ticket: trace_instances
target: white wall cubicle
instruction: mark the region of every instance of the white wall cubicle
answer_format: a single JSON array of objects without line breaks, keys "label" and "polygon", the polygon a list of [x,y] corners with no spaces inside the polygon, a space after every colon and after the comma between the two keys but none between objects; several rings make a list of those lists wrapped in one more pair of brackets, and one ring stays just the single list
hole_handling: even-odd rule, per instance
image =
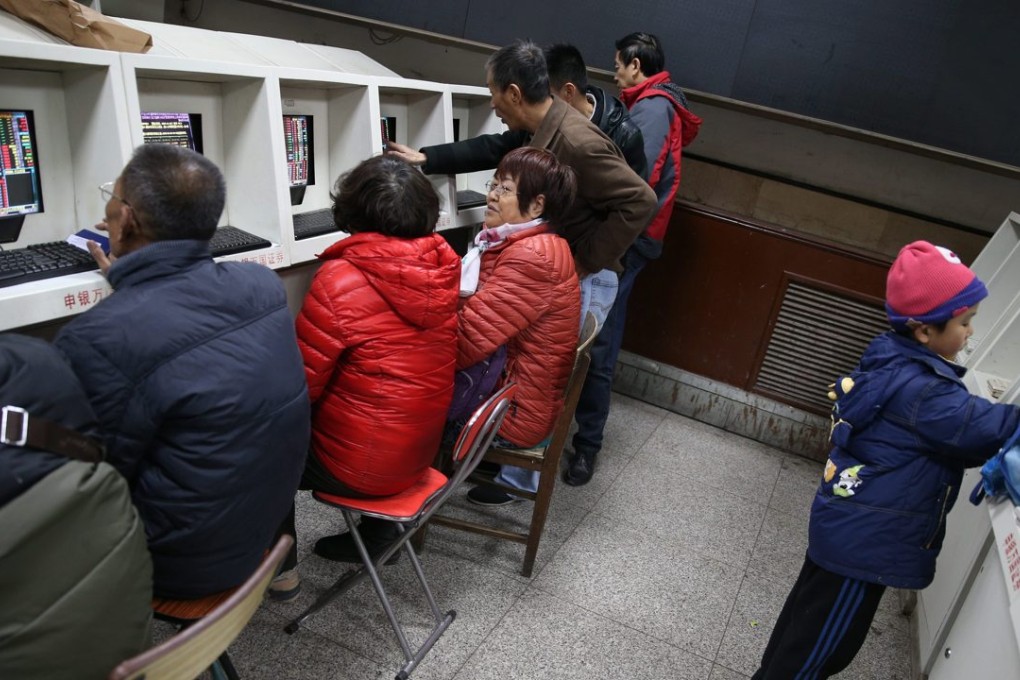
[{"label": "white wall cubicle", "polygon": [[142,112],[183,112],[200,115],[202,153],[220,167],[227,181],[227,200],[219,226],[231,225],[271,241],[272,246],[226,256],[221,259],[251,261],[275,268],[290,265],[289,251],[285,249],[282,226],[288,218],[285,208],[286,181],[282,133],[277,132],[281,118],[278,81],[263,68],[227,62],[215,62],[179,57],[131,54],[122,56],[132,141],[134,147],[143,144]]},{"label": "white wall cubicle", "polygon": [[[453,139],[460,140],[467,139],[482,135],[500,133],[506,130],[505,126],[494,114],[491,108],[491,99],[487,88],[450,85],[452,103]],[[493,171],[483,171],[456,175],[454,191],[468,190],[485,193],[485,185],[492,177]],[[458,224],[480,223],[483,219],[484,206],[477,206],[458,211],[456,217]]]},{"label": "white wall cubicle", "polygon": [[[119,54],[83,49],[57,44],[15,25],[0,27],[0,108],[33,112],[36,141],[35,149],[44,212],[26,215],[19,237],[9,248],[63,239],[80,229],[93,227],[103,217],[105,202],[97,189],[100,184],[116,177],[130,154],[129,120]],[[0,289],[0,331],[74,315],[99,302],[111,292],[103,277],[96,272],[76,274]]]},{"label": "white wall cubicle", "polygon": [[[96,187],[116,177],[135,147],[143,143],[142,112],[187,112],[201,121],[202,152],[222,169],[227,181],[227,203],[221,221],[271,241],[270,247],[226,256],[222,259],[254,261],[280,271],[293,307],[297,308],[320,252],[346,234],[339,232],[295,240],[291,215],[330,208],[330,190],[337,177],[382,149],[380,124],[388,119],[395,141],[418,147],[453,141],[455,125],[463,138],[504,129],[490,108],[488,89],[404,79],[360,53],[340,48],[125,19],[125,23],[153,35],[153,48],[146,54],[120,53],[74,47],[6,13],[0,12],[0,107],[35,111],[39,166],[45,204],[43,213],[27,216],[21,238],[12,247],[57,240],[100,222],[105,204]],[[104,279],[95,271],[0,288],[0,331],[53,321],[81,312],[111,293]],[[292,206],[283,129],[283,115],[310,115],[316,129],[313,139],[315,181]],[[483,209],[477,208],[457,213],[455,192],[459,187],[482,191],[490,172],[455,177],[430,176],[441,201],[440,230],[479,224]]]},{"label": "white wall cubicle", "polygon": [[[930,680],[968,680],[977,673],[982,677],[1020,677],[1020,520],[1011,502],[973,506],[967,498],[981,476],[976,467],[965,474],[957,504],[948,519],[946,537],[933,584],[919,593],[916,617],[921,671],[929,674]],[[1003,403],[1020,404],[1020,214],[1010,213],[971,267],[989,287],[989,297],[984,300],[974,321],[975,331],[961,361],[969,368],[964,381],[973,393]]]}]

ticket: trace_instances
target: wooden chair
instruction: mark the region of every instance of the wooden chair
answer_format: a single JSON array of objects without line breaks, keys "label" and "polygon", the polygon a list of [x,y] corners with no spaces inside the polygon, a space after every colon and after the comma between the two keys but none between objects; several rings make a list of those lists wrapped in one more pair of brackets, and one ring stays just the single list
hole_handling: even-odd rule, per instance
[{"label": "wooden chair", "polygon": [[[193,680],[208,668],[214,678],[238,678],[226,651],[230,643],[235,640],[257,610],[269,585],[293,542],[293,537],[284,535],[277,543],[250,578],[237,589],[200,600],[190,601],[156,600],[169,610],[173,602],[179,603],[176,612],[191,617],[174,620],[194,623],[185,627],[176,635],[159,645],[119,664],[110,674],[109,680]],[[211,605],[201,616],[202,608]]]},{"label": "wooden chair", "polygon": [[[289,634],[294,633],[307,618],[327,605],[366,577],[370,579],[405,657],[405,661],[395,678],[405,680],[454,620],[456,612],[451,610],[443,614],[439,609],[410,540],[416,532],[446,500],[455,488],[472,473],[491,443],[503,420],[516,390],[516,385],[512,383],[498,391],[477,409],[462,430],[454,448],[454,470],[449,477],[435,468],[429,468],[423,478],[409,489],[392,496],[377,498],[356,498],[313,492],[313,499],[340,509],[362,560],[362,565],[345,573],[308,608],[283,629]],[[435,625],[425,641],[413,651],[395,615],[378,573],[378,568],[400,548],[405,549],[435,621]],[[390,521],[397,525],[398,537],[373,559],[370,555],[358,530],[356,519],[359,515]]]},{"label": "wooden chair", "polygon": [[535,501],[527,532],[515,532],[472,521],[437,515],[429,523],[525,544],[526,548],[521,572],[526,578],[531,576],[553,493],[558,476],[563,451],[590,362],[590,351],[598,330],[594,315],[588,313],[581,331],[573,368],[566,387],[563,407],[555,423],[548,445],[526,450],[491,447],[483,459],[489,462],[516,466],[541,472],[536,492],[521,490],[495,482],[491,476],[473,475],[471,481],[500,489],[508,494]]}]

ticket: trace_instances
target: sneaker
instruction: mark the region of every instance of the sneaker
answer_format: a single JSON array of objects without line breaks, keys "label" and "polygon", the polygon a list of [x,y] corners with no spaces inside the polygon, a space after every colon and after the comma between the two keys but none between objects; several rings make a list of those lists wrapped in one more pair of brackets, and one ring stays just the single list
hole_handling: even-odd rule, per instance
[{"label": "sneaker", "polygon": [[288,601],[297,597],[301,589],[301,578],[296,568],[281,572],[272,580],[268,589],[269,598],[275,601]]},{"label": "sneaker", "polygon": [[476,504],[486,506],[500,506],[507,505],[520,500],[520,498],[491,487],[480,485],[469,490],[467,497],[469,501]]},{"label": "sneaker", "polygon": [[[360,564],[362,560],[350,532],[346,532],[341,534],[323,537],[316,541],[313,551],[316,555],[332,561]],[[395,537],[394,533],[396,530],[390,522],[379,521],[369,522],[366,517],[362,522],[359,530],[370,556],[375,559],[391,544]],[[398,550],[383,563],[388,566],[398,563],[402,551]]]}]

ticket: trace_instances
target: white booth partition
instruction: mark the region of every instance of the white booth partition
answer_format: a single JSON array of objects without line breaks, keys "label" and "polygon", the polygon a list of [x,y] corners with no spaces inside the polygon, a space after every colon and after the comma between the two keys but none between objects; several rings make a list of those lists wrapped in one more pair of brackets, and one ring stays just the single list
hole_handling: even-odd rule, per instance
[{"label": "white booth partition", "polygon": [[[453,124],[453,141],[460,141],[483,135],[505,132],[506,127],[498,118],[491,107],[491,96],[487,88],[451,85]],[[457,208],[455,214],[455,222],[457,226],[473,226],[482,222],[484,214],[485,185],[493,176],[492,170],[474,172],[455,175],[454,181],[456,190]]]},{"label": "white booth partition", "polygon": [[227,200],[220,226],[229,225],[267,240],[270,244],[260,248],[222,256],[226,259],[257,262],[276,269],[290,264],[289,254],[283,246],[283,224],[288,221],[285,168],[280,160],[284,155],[278,80],[263,68],[234,63],[197,61],[192,59],[143,55],[123,55],[124,73],[132,141],[137,145],[145,142],[148,133],[161,134],[153,119],[158,116],[169,116],[173,135],[186,137],[204,155],[220,167],[227,182]]},{"label": "white booth partition", "polygon": [[288,175],[289,209],[295,224],[287,223],[284,237],[290,241],[291,260],[294,264],[314,260],[316,255],[346,233],[334,230],[308,236],[299,229],[299,220],[319,217],[321,224],[332,230],[331,191],[336,180],[363,160],[379,153],[378,105],[373,98],[375,90],[369,85],[370,79],[362,76],[303,71],[289,69],[281,72],[280,99],[284,121],[280,128],[289,127],[284,136],[288,154],[295,155],[299,146],[307,169],[303,170],[293,165],[294,160],[280,159],[291,164]]},{"label": "white booth partition", "polygon": [[[25,215],[19,233],[9,235],[15,240],[4,245],[11,248],[62,240],[80,229],[90,228],[103,219],[105,202],[97,186],[116,177],[129,157],[131,146],[119,54],[55,44],[47,40],[31,41],[32,31],[23,30],[24,40],[0,39],[0,110],[11,112],[31,127],[35,168],[42,200],[42,211]],[[0,288],[0,331],[74,315],[94,305],[110,293],[110,288],[97,270]],[[24,23],[7,16],[4,33],[19,35]]]},{"label": "white booth partition", "polygon": [[[452,108],[447,86],[435,83],[397,78],[377,78],[380,132],[375,138],[381,153],[384,138],[416,148],[444,143],[452,140]],[[448,176],[433,175],[429,176],[440,197],[440,216],[438,226],[439,231],[456,227],[452,216],[455,209],[453,184]]]}]

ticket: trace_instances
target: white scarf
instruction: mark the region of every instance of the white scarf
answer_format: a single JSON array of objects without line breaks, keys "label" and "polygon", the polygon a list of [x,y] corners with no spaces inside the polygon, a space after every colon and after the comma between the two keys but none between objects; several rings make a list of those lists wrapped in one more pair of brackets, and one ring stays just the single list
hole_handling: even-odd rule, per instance
[{"label": "white scarf", "polygon": [[504,242],[507,238],[516,233],[542,224],[546,221],[540,217],[524,223],[516,224],[504,224],[498,227],[483,229],[477,234],[474,240],[475,244],[462,259],[460,287],[460,297],[466,297],[476,293],[479,280],[481,255],[487,250]]}]

